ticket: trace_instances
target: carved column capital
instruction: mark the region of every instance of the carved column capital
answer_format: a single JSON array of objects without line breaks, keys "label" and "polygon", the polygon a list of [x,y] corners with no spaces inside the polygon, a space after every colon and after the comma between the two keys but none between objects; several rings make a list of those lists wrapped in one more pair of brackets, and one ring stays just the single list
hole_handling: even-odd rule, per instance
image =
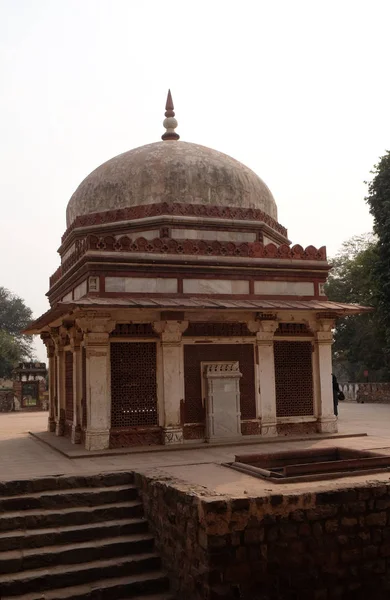
[{"label": "carved column capital", "polygon": [[329,344],[333,343],[333,330],[335,326],[335,318],[318,318],[314,321],[310,321],[310,327],[314,333],[316,342],[320,344]]},{"label": "carved column capital", "polygon": [[182,333],[187,329],[189,322],[187,321],[169,321],[157,321],[152,323],[152,326],[155,332],[159,334],[160,337],[163,344],[180,344],[182,337]]},{"label": "carved column capital", "polygon": [[69,330],[70,344],[73,352],[80,349],[80,345],[83,339],[83,333],[77,326],[74,326]]},{"label": "carved column capital", "polygon": [[248,329],[252,332],[256,334],[256,340],[258,344],[263,343],[268,343],[273,342],[275,332],[279,324],[277,320],[272,319],[263,320],[257,319],[248,322]]},{"label": "carved column capital", "polygon": [[49,359],[54,357],[55,353],[55,345],[53,340],[52,337],[49,332],[41,332],[40,336],[42,340],[45,345],[47,352],[47,356]]},{"label": "carved column capital", "polygon": [[110,314],[104,314],[96,312],[89,312],[80,317],[76,318],[76,323],[78,327],[83,333],[88,334],[92,333],[95,334],[101,333],[104,334],[108,334],[112,332],[115,327],[116,323],[112,318]]},{"label": "carved column capital", "polygon": [[69,340],[66,329],[62,326],[57,328],[50,328],[50,334],[54,344],[55,350],[56,355],[64,351],[64,348],[67,344]]}]

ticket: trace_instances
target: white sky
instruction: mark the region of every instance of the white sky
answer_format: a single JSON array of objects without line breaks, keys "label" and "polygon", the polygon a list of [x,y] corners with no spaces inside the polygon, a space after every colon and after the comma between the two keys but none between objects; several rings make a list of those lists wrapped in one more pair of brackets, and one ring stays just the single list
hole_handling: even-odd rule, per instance
[{"label": "white sky", "polygon": [[[24,298],[36,317],[47,310],[48,279],[60,263],[56,251],[65,228],[65,208],[72,193],[87,174],[104,161],[124,151],[160,139],[167,87],[172,90],[181,139],[213,147],[238,159],[261,176],[274,194],[279,210],[279,221],[287,227],[293,243],[326,245],[331,256],[348,237],[370,230],[372,223],[364,198],[371,168],[390,145],[389,1],[252,0],[180,0],[0,0],[0,284]],[[38,355],[43,361],[46,355],[38,341]]]}]

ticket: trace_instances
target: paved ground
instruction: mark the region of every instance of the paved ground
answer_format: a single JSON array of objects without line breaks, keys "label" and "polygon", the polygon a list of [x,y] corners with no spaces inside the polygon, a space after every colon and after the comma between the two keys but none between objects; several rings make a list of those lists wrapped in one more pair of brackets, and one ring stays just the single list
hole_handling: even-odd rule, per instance
[{"label": "paved ground", "polygon": [[[70,459],[29,435],[27,431],[36,432],[46,430],[47,412],[38,413],[20,413],[0,414],[0,479],[9,480],[55,474],[98,472],[133,469],[146,470],[158,468],[167,473],[183,474],[183,465],[203,465],[202,473],[205,465],[233,461],[235,453],[284,450],[291,448],[309,448],[335,445],[335,440],[321,440],[293,442],[286,441],[269,444],[253,444],[247,446],[219,447],[207,447],[200,449],[152,452],[111,456]],[[390,405],[362,404],[340,404],[339,432],[345,434],[368,432],[368,437],[337,439],[337,445],[348,446],[356,448],[390,448]]]}]

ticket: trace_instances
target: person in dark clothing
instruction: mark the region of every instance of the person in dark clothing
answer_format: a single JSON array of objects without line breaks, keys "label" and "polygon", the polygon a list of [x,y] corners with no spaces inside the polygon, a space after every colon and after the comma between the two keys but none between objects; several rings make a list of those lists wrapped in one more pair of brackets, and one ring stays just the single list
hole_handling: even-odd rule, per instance
[{"label": "person in dark clothing", "polygon": [[339,400],[343,400],[344,398],[344,394],[340,390],[338,382],[336,377],[333,373],[332,376],[332,381],[333,395],[334,413],[337,417],[338,415],[338,404]]}]

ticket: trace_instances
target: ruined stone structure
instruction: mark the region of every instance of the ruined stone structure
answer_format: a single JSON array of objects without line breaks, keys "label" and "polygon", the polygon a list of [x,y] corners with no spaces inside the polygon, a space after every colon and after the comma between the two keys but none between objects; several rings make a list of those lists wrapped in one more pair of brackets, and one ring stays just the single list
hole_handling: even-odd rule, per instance
[{"label": "ruined stone structure", "polygon": [[50,310],[33,323],[27,332],[40,334],[48,349],[50,380],[49,430],[93,450],[145,444],[178,444],[206,441],[236,441],[245,436],[274,436],[279,434],[338,431],[333,409],[331,378],[332,329],[337,316],[359,312],[361,307],[328,302],[323,289],[329,268],[325,248],[291,246],[286,229],[277,222],[277,206],[269,189],[257,175],[239,162],[210,148],[179,141],[170,93],[166,105],[163,141],[125,152],[100,166],[84,180],[68,202],[67,225],[60,248],[61,265],[50,279]]},{"label": "ruined stone structure", "polygon": [[20,362],[13,372],[14,410],[38,410],[47,408],[44,401],[44,393],[46,390],[46,383],[47,369],[45,363],[37,362]]}]

